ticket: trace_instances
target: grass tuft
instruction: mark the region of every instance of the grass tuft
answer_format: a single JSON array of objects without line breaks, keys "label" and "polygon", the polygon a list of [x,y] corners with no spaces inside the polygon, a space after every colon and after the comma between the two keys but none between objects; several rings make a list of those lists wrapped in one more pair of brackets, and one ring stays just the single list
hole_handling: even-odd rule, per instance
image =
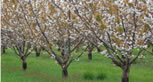
[{"label": "grass tuft", "polygon": [[97,75],[96,79],[101,80],[103,80],[107,78],[107,77],[105,73],[101,73]]},{"label": "grass tuft", "polygon": [[93,73],[89,72],[85,72],[87,73],[84,73],[83,78],[87,80],[93,80],[95,78]]}]

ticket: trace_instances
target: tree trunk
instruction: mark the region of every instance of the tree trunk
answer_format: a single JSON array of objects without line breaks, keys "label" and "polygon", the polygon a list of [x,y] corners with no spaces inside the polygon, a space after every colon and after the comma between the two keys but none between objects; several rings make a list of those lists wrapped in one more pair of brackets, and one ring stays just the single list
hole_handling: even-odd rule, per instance
[{"label": "tree trunk", "polygon": [[4,55],[6,51],[4,50],[6,49],[4,45],[2,48],[2,52]]},{"label": "tree trunk", "polygon": [[64,78],[67,78],[68,77],[68,73],[67,68],[62,68],[62,74]]},{"label": "tree trunk", "polygon": [[40,56],[40,52],[36,52],[36,57],[39,57]]},{"label": "tree trunk", "polygon": [[92,60],[92,53],[90,51],[88,54],[88,59],[91,60]]},{"label": "tree trunk", "polygon": [[129,77],[130,67],[128,66],[126,66],[122,68],[123,72],[122,78],[122,82],[129,82]]},{"label": "tree trunk", "polygon": [[22,66],[24,71],[25,70],[27,69],[27,63],[25,62],[24,61]]},{"label": "tree trunk", "polygon": [[27,69],[27,65],[26,58],[25,57],[21,57],[22,61],[22,66],[23,70],[26,70]]}]

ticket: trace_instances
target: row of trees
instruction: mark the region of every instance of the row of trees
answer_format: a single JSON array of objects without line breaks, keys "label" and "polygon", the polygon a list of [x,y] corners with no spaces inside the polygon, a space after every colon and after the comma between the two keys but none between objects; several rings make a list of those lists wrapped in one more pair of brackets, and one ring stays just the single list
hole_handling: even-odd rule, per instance
[{"label": "row of trees", "polygon": [[[131,64],[141,55],[144,50],[152,54],[153,50],[152,48],[152,52],[148,50],[148,45],[153,45],[153,7],[152,9],[153,4],[153,0],[144,1],[146,0],[85,0],[4,0],[2,4],[3,4],[2,9],[2,43],[5,54],[6,43],[10,43],[9,45],[21,59],[23,63],[23,69],[26,70],[27,66],[26,60],[33,50],[36,51],[38,57],[40,55],[40,51],[43,50],[47,51],[49,55],[55,58],[55,59],[61,67],[62,69],[63,76],[66,77],[69,75],[67,70],[69,66],[74,60],[80,58],[84,51],[88,51],[88,55],[89,59],[92,59],[92,51],[96,48],[100,52],[110,58],[115,65],[119,67],[123,70],[122,82],[129,82],[129,75]],[[81,49],[83,52],[73,54],[71,53],[76,52]],[[102,51],[102,45],[106,49]],[[136,48],[137,52],[134,51]],[[56,51],[55,47],[58,49]]]}]

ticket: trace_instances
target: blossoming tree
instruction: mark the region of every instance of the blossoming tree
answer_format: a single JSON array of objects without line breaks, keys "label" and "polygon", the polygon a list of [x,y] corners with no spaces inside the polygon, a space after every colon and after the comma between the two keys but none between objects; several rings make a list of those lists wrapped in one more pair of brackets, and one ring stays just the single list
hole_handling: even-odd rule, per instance
[{"label": "blossoming tree", "polygon": [[[114,64],[115,64],[123,70],[122,81],[123,82],[128,82],[129,80],[129,74],[131,65],[142,53],[146,48],[147,50],[147,41],[149,36],[151,37],[153,36],[151,33],[153,26],[153,7],[153,1],[151,0],[100,0],[102,1],[96,0],[73,0],[71,1],[67,1],[65,2],[69,2],[66,9],[71,9],[71,12],[74,12],[78,17],[84,26],[82,27],[88,28],[92,33],[102,44],[105,47],[106,51],[103,51],[105,55],[111,59]],[[102,31],[98,32],[94,30],[96,28]]]},{"label": "blossoming tree", "polygon": [[23,70],[26,70],[27,68],[27,64],[26,60],[27,58],[31,53],[33,49],[33,46],[39,41],[40,33],[36,30],[38,29],[33,28],[34,26],[33,22],[33,18],[31,14],[30,7],[27,1],[10,0],[4,0],[2,8],[2,28],[7,31],[5,34],[9,39],[11,42],[11,46],[14,51],[21,59],[23,63]]},{"label": "blossoming tree", "polygon": [[[47,51],[53,56],[57,63],[61,66],[62,72],[63,77],[68,77],[68,68],[69,66],[72,62],[73,61],[79,58],[83,53],[84,49],[81,50],[83,50],[82,52],[77,54],[73,54],[72,52],[74,52],[84,40],[84,37],[79,35],[83,34],[81,33],[83,32],[79,32],[79,33],[72,29],[73,27],[72,22],[68,22],[73,18],[71,18],[70,13],[62,12],[62,8],[57,8],[58,6],[52,1],[45,0],[35,1],[29,0],[30,7],[32,8],[32,15],[34,16],[36,27],[38,27],[40,31],[44,38],[45,42],[44,42],[48,50]],[[57,45],[58,41],[60,41],[61,39],[60,46],[61,50],[57,50],[53,48],[55,47],[59,47],[59,45]],[[77,40],[79,42],[73,42]],[[43,30],[46,29],[45,31]],[[87,49],[86,47],[85,50]]]}]

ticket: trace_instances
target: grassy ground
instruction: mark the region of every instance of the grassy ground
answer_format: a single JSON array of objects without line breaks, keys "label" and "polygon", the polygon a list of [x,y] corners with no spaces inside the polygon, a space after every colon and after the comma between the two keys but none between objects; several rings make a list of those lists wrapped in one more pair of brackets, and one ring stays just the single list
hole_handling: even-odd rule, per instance
[{"label": "grassy ground", "polygon": [[[80,61],[74,61],[70,66],[68,70],[69,74],[69,78],[67,79],[62,79],[61,69],[59,65],[51,58],[47,55],[43,54],[42,53],[40,57],[36,57],[34,56],[36,55],[32,54],[27,58],[28,68],[26,71],[23,71],[21,67],[22,63],[19,57],[14,54],[14,52],[8,49],[6,53],[7,54],[2,55],[1,58],[1,70],[2,76],[1,78],[2,82],[120,82],[122,73],[121,69],[117,67],[112,64],[111,60],[99,54],[93,54],[93,60],[91,61],[88,60],[86,55],[83,55],[80,59]],[[153,59],[145,59],[141,61],[139,59],[136,64],[133,64],[130,71],[130,82],[153,82]],[[85,73],[89,73],[91,74],[95,77],[101,73],[105,75],[107,77],[103,80],[99,80],[95,79],[91,80],[87,80],[83,78],[84,74],[87,74]]]}]

